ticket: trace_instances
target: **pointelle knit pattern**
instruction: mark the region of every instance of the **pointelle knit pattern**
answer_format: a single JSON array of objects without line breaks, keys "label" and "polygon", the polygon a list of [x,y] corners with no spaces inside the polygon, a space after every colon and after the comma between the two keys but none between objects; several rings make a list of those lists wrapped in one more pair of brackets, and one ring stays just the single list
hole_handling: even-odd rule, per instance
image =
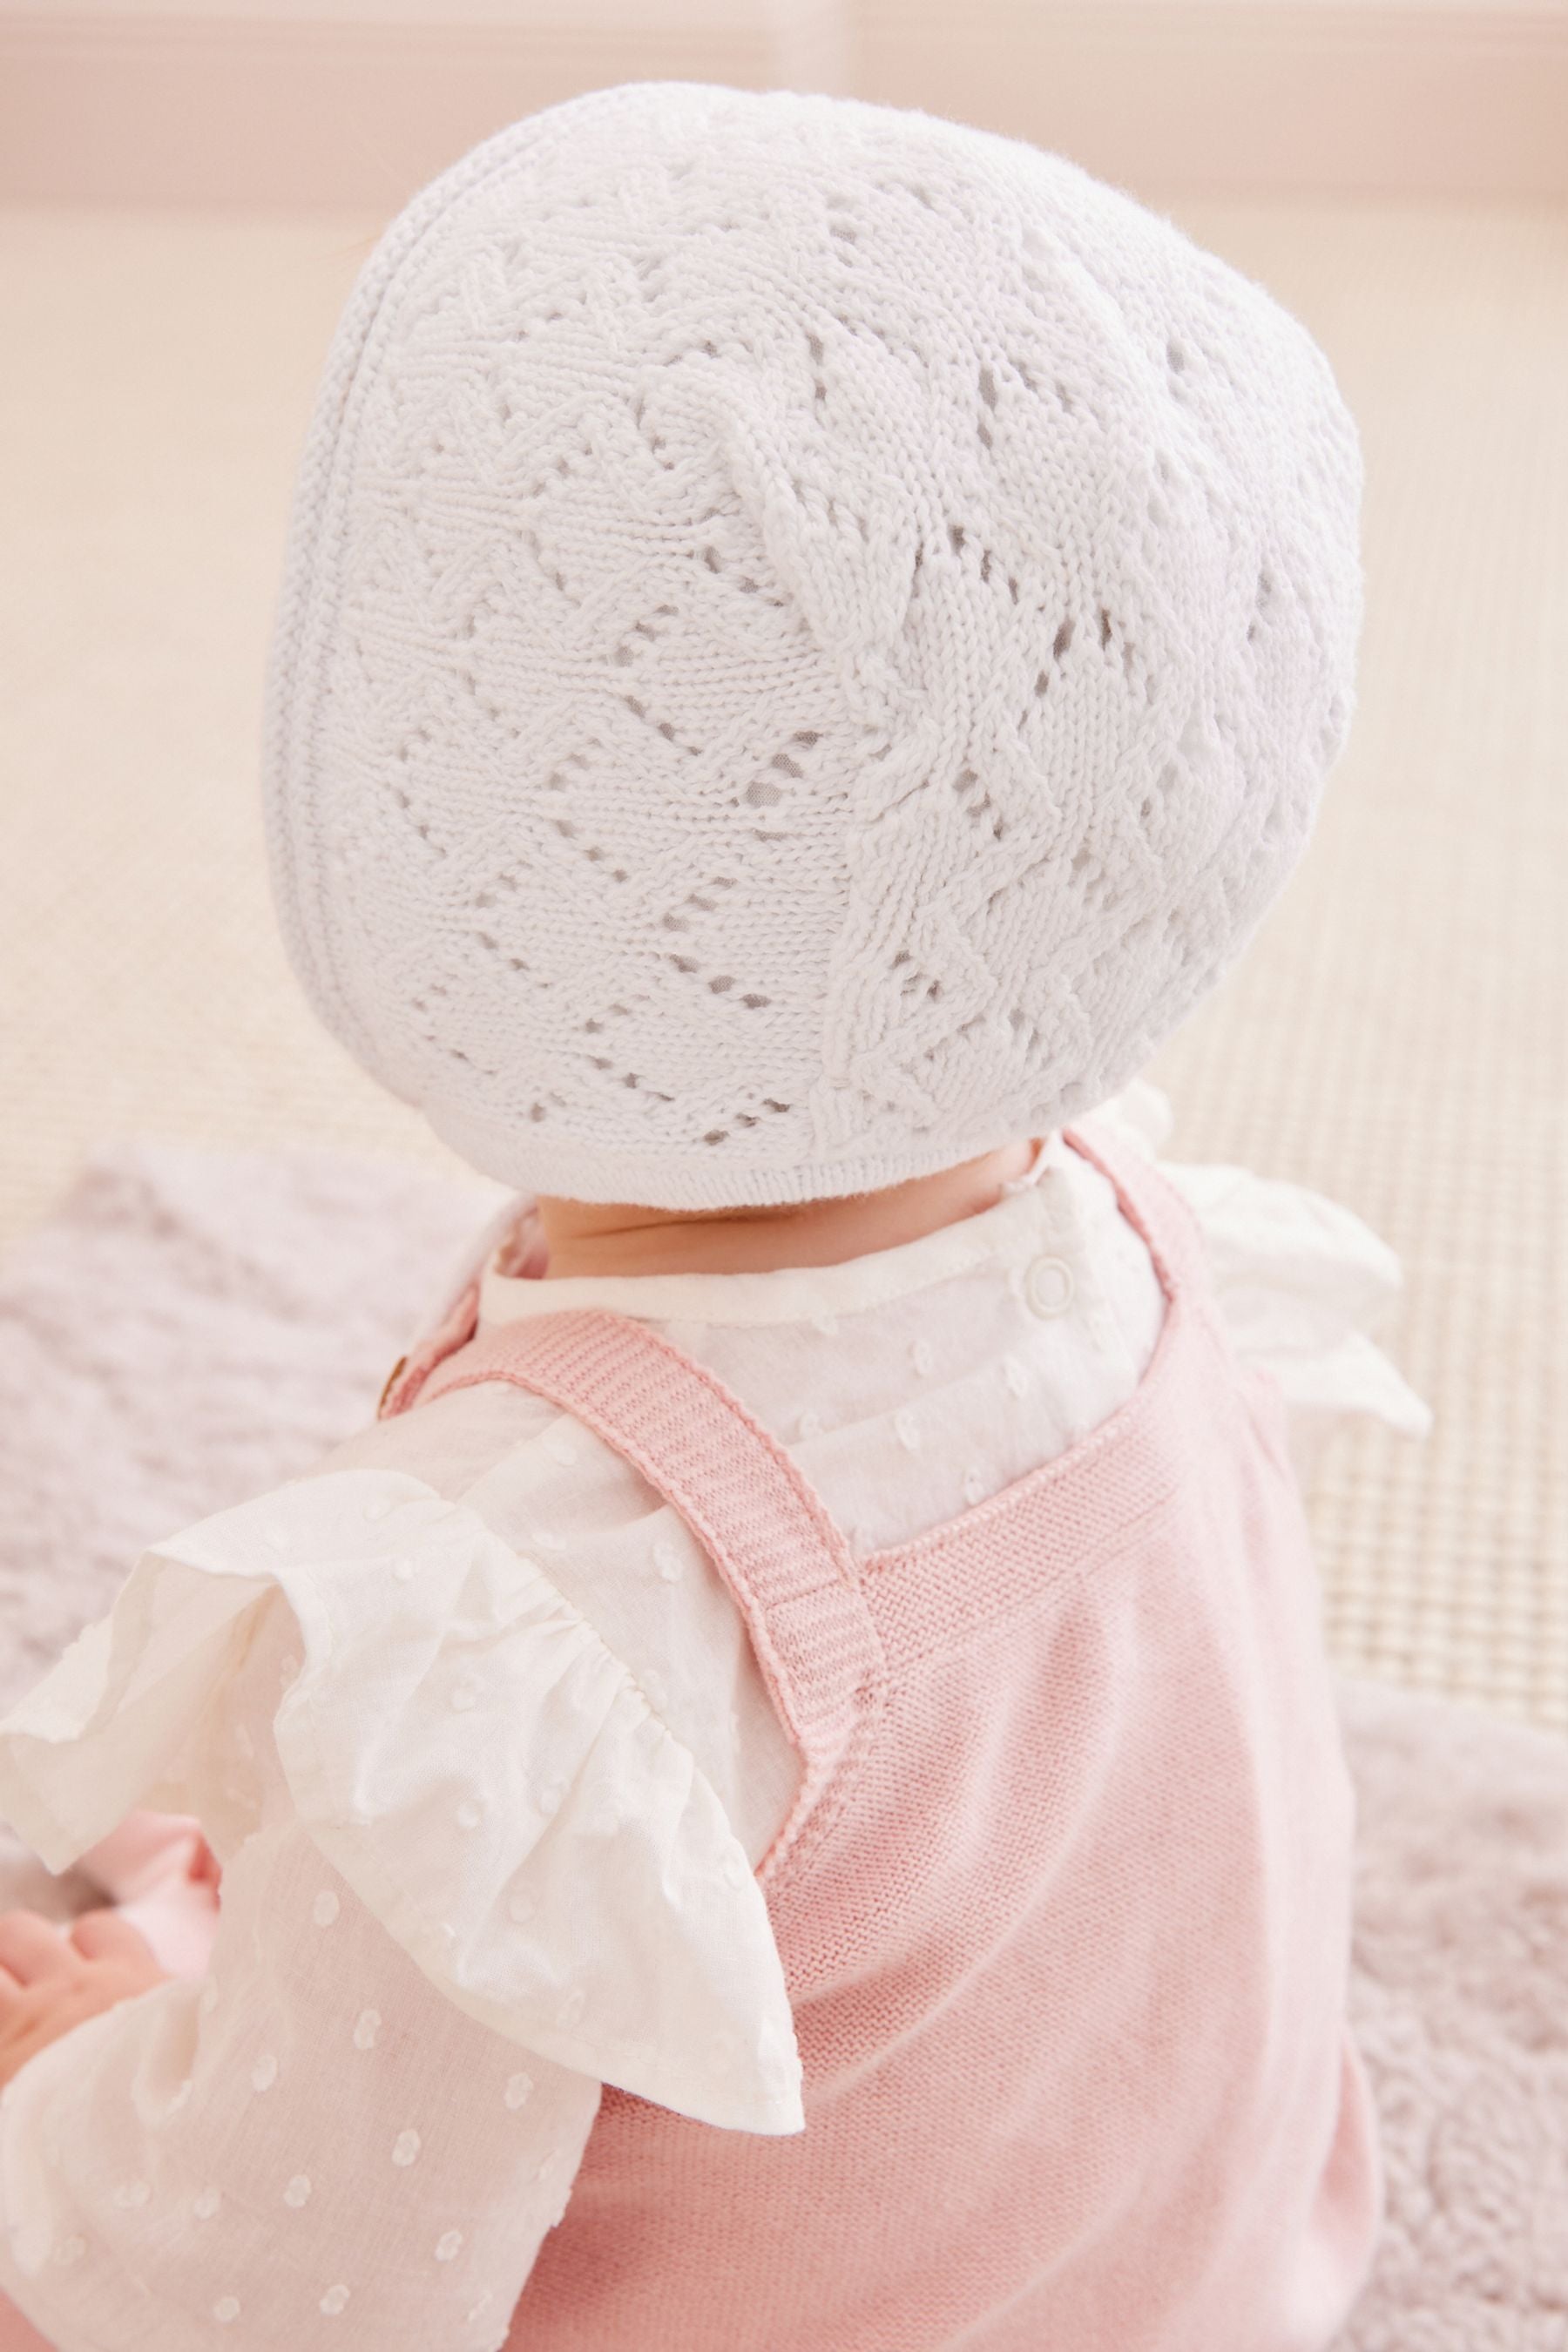
[{"label": "pointelle knit pattern", "polygon": [[839,98],[659,82],[595,90],[504,130],[417,197],[369,260],[337,334],[302,471],[271,676],[267,797],[277,899],[292,957],[319,1013],[354,1055],[477,1166],[519,1188],[679,1207],[821,1197],[899,1181],[1083,1113],[1126,1081],[1236,956],[1300,855],[1350,717],[1360,601],[1357,440],[1321,352],[1269,296],[1163,221],[1055,155],[939,119]]}]

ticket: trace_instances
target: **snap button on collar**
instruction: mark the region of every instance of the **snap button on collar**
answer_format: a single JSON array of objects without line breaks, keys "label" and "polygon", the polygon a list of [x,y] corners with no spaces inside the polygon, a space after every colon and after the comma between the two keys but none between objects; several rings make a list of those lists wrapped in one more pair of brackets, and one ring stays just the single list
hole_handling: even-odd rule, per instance
[{"label": "snap button on collar", "polygon": [[1025,1297],[1032,1311],[1043,1318],[1054,1318],[1064,1312],[1072,1301],[1075,1286],[1072,1269],[1063,1259],[1043,1255],[1029,1265],[1025,1280]]}]

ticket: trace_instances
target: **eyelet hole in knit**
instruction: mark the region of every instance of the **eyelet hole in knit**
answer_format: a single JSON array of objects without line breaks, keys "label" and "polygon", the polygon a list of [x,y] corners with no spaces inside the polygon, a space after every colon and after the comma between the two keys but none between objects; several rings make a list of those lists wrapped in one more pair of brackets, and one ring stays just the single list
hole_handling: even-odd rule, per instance
[{"label": "eyelet hole in knit", "polygon": [[[587,1165],[720,1197],[696,1163],[720,1150],[748,1171],[741,1189],[930,1155],[949,1131],[1058,1121],[1070,1088],[1106,1090],[1202,993],[1230,922],[1249,927],[1304,837],[1317,778],[1343,730],[1354,444],[1326,380],[1258,289],[1039,152],[873,110],[847,139],[832,100],[660,88],[657,100],[599,92],[494,150],[489,177],[377,263],[385,332],[341,369],[321,415],[333,492],[299,570],[298,706],[273,798],[310,795],[288,821],[319,985],[377,1071],[514,1163],[490,1172],[561,1191]],[[1194,694],[1206,721],[1195,752],[1177,746]],[[1203,614],[1202,647],[1171,616]]]}]

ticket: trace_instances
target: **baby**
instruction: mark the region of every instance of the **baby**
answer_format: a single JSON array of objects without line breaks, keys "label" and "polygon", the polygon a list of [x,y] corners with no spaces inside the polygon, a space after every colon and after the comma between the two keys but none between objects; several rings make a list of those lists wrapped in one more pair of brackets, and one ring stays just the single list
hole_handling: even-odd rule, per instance
[{"label": "baby", "polygon": [[1022,143],[848,100],[662,83],[598,90],[509,129],[444,175],[386,234],[343,316],[302,470],[271,682],[268,817],[280,920],[305,989],[347,1049],[475,1165],[517,1191],[360,1432],[300,1480],[163,1541],[0,1736],[0,1807],[56,1869],[85,1853],[122,1910],[0,1923],[0,2347],[489,2352],[1318,2352],[1336,2336],[1372,2260],[1382,2195],[1373,2112],[1345,2020],[1353,1820],[1280,1385],[1246,1318],[1258,1301],[1307,1422],[1350,1403],[1411,1419],[1398,1380],[1346,1380],[1322,1270],[1387,1262],[1354,1220],[1282,1186],[1159,1165],[1153,1098],[1127,1082],[1230,964],[1299,857],[1348,723],[1360,606],[1356,437],[1320,352],[1268,296],[1123,196]]}]

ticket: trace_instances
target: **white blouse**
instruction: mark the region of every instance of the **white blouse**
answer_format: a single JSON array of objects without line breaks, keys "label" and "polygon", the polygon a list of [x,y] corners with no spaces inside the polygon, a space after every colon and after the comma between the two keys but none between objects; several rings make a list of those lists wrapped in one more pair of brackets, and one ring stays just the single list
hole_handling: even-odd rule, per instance
[{"label": "white blouse", "polygon": [[[605,2081],[721,2127],[789,2133],[804,2126],[790,2004],[754,1868],[793,1804],[799,1763],[767,1698],[740,1612],[683,1521],[594,1433],[539,1399],[500,1383],[458,1391],[355,1435],[300,1480],[171,1538],[139,1560],[114,1609],[0,1727],[0,1809],[58,1869],[139,1803],[198,1813],[225,1869],[218,1934],[205,1979],[177,1979],[76,2030],[25,2066],[0,2105],[0,2285],[61,2352],[171,2352],[225,2344],[388,2352],[500,2346],[544,2232],[562,2217]],[[719,1375],[783,1442],[859,1546],[891,1546],[981,1500],[1096,1427],[1136,1386],[1158,1336],[1163,1301],[1147,1253],[1100,1174],[1055,1137],[994,1208],[917,1241],[834,1266],[742,1275],[528,1280],[486,1259],[483,1323],[589,1304],[643,1318]],[[1233,1169],[1170,1169],[1199,1213],[1237,1345],[1281,1377],[1304,1451],[1351,1412],[1419,1433],[1426,1412],[1362,1331],[1399,1282],[1393,1255],[1347,1211]],[[1152,1147],[1164,1107],[1142,1087],[1098,1116]]]}]

